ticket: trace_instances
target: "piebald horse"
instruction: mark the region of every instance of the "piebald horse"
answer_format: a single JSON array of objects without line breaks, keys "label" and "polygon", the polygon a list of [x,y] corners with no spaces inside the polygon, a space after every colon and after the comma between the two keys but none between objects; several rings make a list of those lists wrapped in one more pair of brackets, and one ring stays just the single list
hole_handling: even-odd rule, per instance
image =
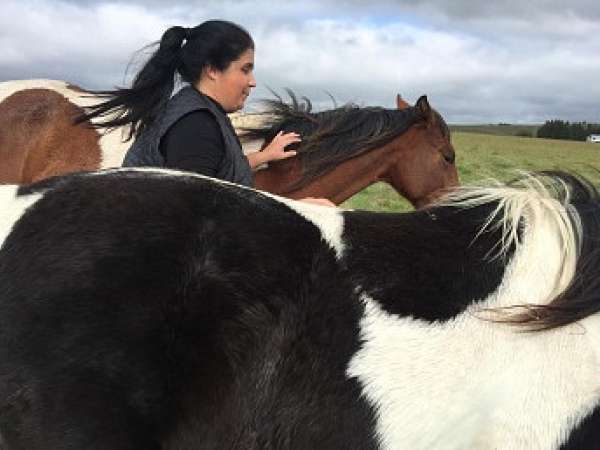
[{"label": "piebald horse", "polygon": [[[273,163],[255,174],[256,188],[293,198],[326,197],[338,204],[377,181],[387,182],[415,206],[422,206],[445,190],[458,184],[455,156],[447,126],[441,116],[430,107],[424,96],[412,107],[397,96],[398,111],[379,108],[360,108],[349,105],[323,113],[312,113],[308,110],[302,110],[296,102],[290,106],[282,102],[272,102],[273,109],[266,112],[271,130],[253,131],[256,138],[272,136],[281,128],[302,130],[304,143],[297,149],[298,157]],[[51,176],[84,170],[93,170],[120,166],[125,152],[132,142],[122,142],[127,130],[119,129],[104,134],[92,127],[90,122],[73,125],[73,119],[99,99],[77,87],[61,81],[43,80],[25,80],[0,83],[0,183],[31,183]],[[248,117],[233,116],[234,126],[243,127]]]},{"label": "piebald horse", "polygon": [[560,173],[531,176],[515,184],[460,189],[426,208],[405,214],[347,211],[307,204],[191,174],[151,169],[117,169],[52,178],[30,186],[0,186],[0,431],[2,450],[106,449],[123,450],[258,449],[445,449],[571,450],[598,448],[600,433],[600,198],[594,188],[574,177]]}]

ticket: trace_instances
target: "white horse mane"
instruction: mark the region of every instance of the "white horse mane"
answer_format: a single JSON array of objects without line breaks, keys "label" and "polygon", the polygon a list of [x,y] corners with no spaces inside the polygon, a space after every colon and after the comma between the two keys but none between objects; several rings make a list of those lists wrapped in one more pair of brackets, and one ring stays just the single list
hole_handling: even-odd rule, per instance
[{"label": "white horse mane", "polygon": [[516,181],[509,184],[494,180],[489,180],[475,185],[460,187],[441,198],[434,206],[450,206],[460,208],[470,208],[497,202],[497,205],[477,234],[475,239],[487,230],[502,228],[502,241],[491,251],[496,251],[494,258],[504,256],[512,245],[517,252],[522,244],[518,234],[520,223],[524,230],[535,234],[542,226],[551,227],[558,231],[558,237],[561,242],[561,271],[558,275],[559,280],[552,296],[558,295],[566,289],[573,279],[577,262],[581,248],[582,226],[580,217],[571,202],[572,196],[572,186],[560,177],[551,175],[521,172],[521,177]]}]

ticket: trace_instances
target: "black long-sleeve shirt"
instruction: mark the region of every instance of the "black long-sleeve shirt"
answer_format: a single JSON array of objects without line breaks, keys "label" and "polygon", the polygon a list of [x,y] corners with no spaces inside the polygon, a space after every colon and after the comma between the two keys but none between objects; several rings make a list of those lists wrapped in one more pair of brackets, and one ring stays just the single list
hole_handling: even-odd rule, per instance
[{"label": "black long-sleeve shirt", "polygon": [[176,122],[167,132],[161,140],[159,148],[165,160],[166,167],[194,172],[208,176],[215,177],[225,154],[224,142],[220,128],[214,116],[208,111],[195,111],[186,115]]},{"label": "black long-sleeve shirt", "polygon": [[[159,144],[159,150],[165,159],[165,167],[195,172],[207,176],[216,177],[221,163],[225,155],[225,146],[221,130],[215,117],[208,111],[198,110],[185,115],[169,128]],[[206,96],[219,110],[226,114],[222,106],[213,98]]]}]

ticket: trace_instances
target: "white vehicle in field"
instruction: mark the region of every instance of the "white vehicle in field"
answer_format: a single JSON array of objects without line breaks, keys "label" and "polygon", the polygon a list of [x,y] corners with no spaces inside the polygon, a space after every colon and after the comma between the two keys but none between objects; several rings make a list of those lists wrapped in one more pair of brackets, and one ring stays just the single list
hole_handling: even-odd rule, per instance
[{"label": "white vehicle in field", "polygon": [[600,134],[592,134],[587,137],[587,141],[593,143],[600,143]]}]

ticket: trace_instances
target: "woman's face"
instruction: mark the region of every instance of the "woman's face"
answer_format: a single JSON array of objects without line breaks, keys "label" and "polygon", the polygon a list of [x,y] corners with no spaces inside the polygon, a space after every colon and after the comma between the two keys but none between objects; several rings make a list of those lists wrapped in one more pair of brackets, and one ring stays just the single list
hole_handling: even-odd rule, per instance
[{"label": "woman's face", "polygon": [[252,88],[256,87],[256,81],[253,74],[254,64],[254,49],[248,49],[236,60],[232,61],[228,67],[223,71],[213,70],[215,93],[216,99],[228,113],[236,111],[242,108],[246,99],[249,95]]}]

